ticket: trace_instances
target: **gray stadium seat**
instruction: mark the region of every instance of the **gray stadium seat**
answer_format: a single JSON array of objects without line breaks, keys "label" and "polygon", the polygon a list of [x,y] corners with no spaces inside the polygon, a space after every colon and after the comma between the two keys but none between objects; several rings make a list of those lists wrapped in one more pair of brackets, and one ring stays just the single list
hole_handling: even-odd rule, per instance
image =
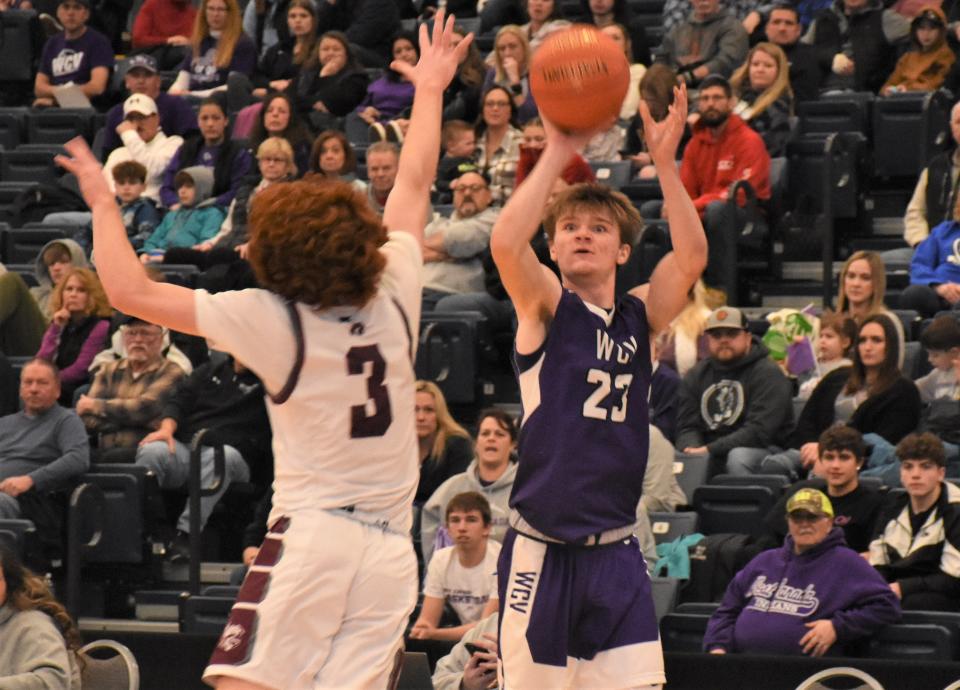
[{"label": "gray stadium seat", "polygon": [[676,604],[678,596],[680,583],[679,579],[671,577],[650,577],[651,582],[652,594],[657,620],[660,621],[665,615],[673,610]]},{"label": "gray stadium seat", "polygon": [[952,661],[956,643],[950,629],[940,624],[910,624],[903,623],[886,626],[870,639],[866,656],[870,658],[885,659],[900,659],[914,661]]},{"label": "gray stadium seat", "polygon": [[657,544],[668,543],[681,537],[696,533],[698,529],[699,517],[696,512],[686,511],[684,512],[649,512],[649,519],[654,539]]},{"label": "gray stadium seat", "polygon": [[701,652],[703,638],[709,619],[709,615],[702,614],[682,613],[667,613],[660,621],[660,630],[662,647],[665,652]]},{"label": "gray stadium seat", "polygon": [[709,478],[710,458],[708,454],[696,455],[677,452],[674,461],[674,475],[680,487],[690,501],[696,488],[706,483]]},{"label": "gray stadium seat", "polygon": [[182,633],[192,633],[219,634],[225,625],[234,602],[235,597],[188,595],[181,600],[181,614],[180,629]]},{"label": "gray stadium seat", "polygon": [[777,499],[774,492],[767,487],[761,486],[725,486],[706,485],[697,488],[693,493],[693,505],[700,517],[700,531],[705,534],[736,533],[759,535],[763,528],[762,518],[767,514]]},{"label": "gray stadium seat", "polygon": [[763,486],[769,488],[777,495],[781,494],[786,487],[790,485],[790,479],[786,475],[770,474],[736,475],[728,474],[719,474],[710,479],[710,484],[729,486]]},{"label": "gray stadium seat", "polygon": [[55,184],[60,172],[54,163],[51,155],[41,151],[19,149],[14,151],[0,151],[0,182],[27,182],[49,184]]}]

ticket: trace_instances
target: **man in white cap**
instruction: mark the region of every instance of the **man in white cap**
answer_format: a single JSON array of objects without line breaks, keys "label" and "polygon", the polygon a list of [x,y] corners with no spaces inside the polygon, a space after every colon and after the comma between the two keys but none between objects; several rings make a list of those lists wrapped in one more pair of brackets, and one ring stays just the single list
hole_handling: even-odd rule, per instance
[{"label": "man in white cap", "polygon": [[[141,53],[127,59],[124,75],[124,87],[128,95],[143,94],[153,99],[157,108],[161,127],[166,134],[184,136],[198,129],[196,116],[186,99],[163,92],[157,61],[153,56]],[[115,130],[123,120],[125,115],[122,103],[118,103],[107,112],[104,133],[103,148],[104,156],[124,144]]]},{"label": "man in white cap", "polygon": [[104,166],[104,173],[112,192],[114,188],[112,168],[123,161],[134,160],[147,168],[146,187],[143,195],[158,202],[163,172],[173,156],[183,143],[181,136],[167,136],[162,131],[156,102],[149,95],[137,93],[127,98],[123,105],[123,120],[115,129],[124,145],[111,152]]},{"label": "man in white cap", "polygon": [[677,448],[687,453],[711,455],[714,472],[721,471],[737,474],[749,474],[776,443],[793,429],[792,385],[769,357],[766,348],[752,337],[742,312],[734,307],[724,306],[713,311],[708,318],[705,328],[710,356],[699,362],[683,377],[679,398]]}]

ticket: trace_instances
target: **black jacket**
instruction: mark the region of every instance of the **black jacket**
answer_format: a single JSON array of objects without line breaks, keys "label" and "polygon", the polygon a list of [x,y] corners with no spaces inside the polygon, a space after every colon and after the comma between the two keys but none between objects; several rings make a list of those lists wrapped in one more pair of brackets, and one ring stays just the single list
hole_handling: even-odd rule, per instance
[{"label": "black jacket", "polygon": [[[908,434],[916,430],[920,422],[921,404],[919,392],[913,382],[901,376],[891,387],[879,394],[867,398],[855,411],[848,424],[863,434],[876,433],[894,445]],[[835,417],[835,402],[849,378],[851,367],[842,367],[827,374],[814,390],[802,411],[789,445],[794,448],[800,448],[804,443],[817,441],[821,433],[833,424]]]},{"label": "black jacket", "polygon": [[181,442],[189,444],[194,434],[201,429],[211,429],[215,440],[228,444],[239,451],[250,468],[252,482],[262,485],[272,481],[271,430],[264,402],[265,391],[260,380],[250,371],[234,372],[232,357],[221,360],[212,360],[195,369],[189,376],[180,379],[164,406],[162,416],[176,421],[178,425],[175,437]]},{"label": "black jacket", "polygon": [[296,80],[292,81],[286,91],[293,99],[299,112],[306,118],[313,112],[315,102],[322,101],[331,114],[338,117],[344,117],[358,106],[365,96],[369,80],[365,72],[355,71],[345,68],[336,74],[325,77],[320,76],[318,68],[309,68],[301,70]]}]

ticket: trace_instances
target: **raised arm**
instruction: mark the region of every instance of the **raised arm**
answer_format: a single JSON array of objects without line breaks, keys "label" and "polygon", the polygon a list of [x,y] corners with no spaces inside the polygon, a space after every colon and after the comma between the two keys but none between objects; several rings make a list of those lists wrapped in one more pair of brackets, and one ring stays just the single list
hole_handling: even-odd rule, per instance
[{"label": "raised arm", "polygon": [[112,305],[120,311],[184,333],[199,335],[196,324],[193,291],[176,285],[154,282],[148,278],[128,239],[119,209],[103,175],[102,168],[83,139],[78,137],[64,145],[69,156],[57,155],[55,161],[69,172],[74,174],[79,182],[82,194],[93,215],[94,252],[97,258],[98,274]]},{"label": "raised arm", "polygon": [[443,10],[437,13],[434,23],[432,40],[428,37],[426,25],[421,24],[419,39],[421,56],[415,67],[397,60],[392,63],[391,68],[403,74],[416,88],[408,132],[401,151],[397,178],[386,204],[383,217],[385,226],[391,231],[400,230],[409,232],[422,243],[429,205],[429,190],[435,176],[439,154],[443,92],[452,79],[472,39],[472,33],[454,47],[453,40],[454,16],[445,19]]},{"label": "raised arm", "polygon": [[651,278],[647,303],[647,313],[652,335],[667,327],[686,305],[688,292],[705,269],[707,261],[707,242],[699,215],[682,183],[675,161],[678,144],[683,134],[687,113],[687,94],[685,85],[675,89],[673,102],[666,117],[660,122],[655,122],[646,103],[641,100],[640,109],[647,147],[655,165],[665,203],[670,210],[669,226],[673,250],[660,261]]},{"label": "raised arm", "polygon": [[561,295],[561,284],[552,272],[540,263],[530,244],[542,221],[543,213],[555,183],[572,157],[579,152],[594,133],[564,133],[544,119],[547,143],[539,159],[521,185],[515,189],[497,219],[492,232],[490,247],[504,286],[516,310],[519,322],[517,345],[528,352],[526,344],[536,347],[543,339],[546,325],[552,318]]}]

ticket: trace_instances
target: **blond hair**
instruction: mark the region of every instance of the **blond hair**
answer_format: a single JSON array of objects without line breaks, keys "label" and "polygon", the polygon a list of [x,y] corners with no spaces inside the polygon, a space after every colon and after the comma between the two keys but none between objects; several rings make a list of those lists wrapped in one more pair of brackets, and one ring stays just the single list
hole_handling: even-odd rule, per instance
[{"label": "blond hair", "polygon": [[430,456],[430,460],[435,463],[440,462],[449,439],[454,436],[470,439],[470,435],[451,415],[443,394],[440,388],[433,382],[422,380],[417,380],[415,388],[415,393],[427,393],[433,397],[435,406],[437,421],[437,429]]},{"label": "blond hair", "polygon": [[785,94],[792,100],[793,94],[789,79],[789,62],[784,52],[778,45],[767,42],[761,42],[756,45],[748,52],[745,62],[735,71],[730,80],[730,84],[733,90],[739,97],[746,87],[750,86],[749,77],[749,69],[751,61],[756,52],[763,52],[773,59],[777,65],[777,75],[773,83],[757,96],[755,100],[742,115],[745,120],[749,120],[759,115]]},{"label": "blond hair", "polygon": [[267,138],[261,143],[257,149],[256,155],[258,160],[264,156],[271,155],[282,156],[286,158],[288,162],[288,174],[292,176],[296,176],[298,171],[295,161],[295,156],[291,144],[285,139],[281,137],[272,136]]},{"label": "blond hair", "polygon": [[530,57],[530,51],[529,42],[521,26],[509,24],[500,28],[495,37],[493,54],[495,67],[495,81],[501,83],[507,80],[507,76],[502,63],[497,47],[501,37],[506,34],[511,34],[515,36],[521,44],[523,51],[523,58],[520,68],[521,78],[526,75],[529,69]]},{"label": "blond hair", "polygon": [[[242,17],[236,0],[222,0],[226,5],[226,23],[216,44],[215,67],[224,68],[229,66],[232,60],[235,47],[243,32],[242,25]],[[202,0],[196,15],[191,39],[192,57],[197,60],[200,56],[200,47],[202,42],[210,33],[210,28],[206,18],[206,10],[209,0]]]}]

